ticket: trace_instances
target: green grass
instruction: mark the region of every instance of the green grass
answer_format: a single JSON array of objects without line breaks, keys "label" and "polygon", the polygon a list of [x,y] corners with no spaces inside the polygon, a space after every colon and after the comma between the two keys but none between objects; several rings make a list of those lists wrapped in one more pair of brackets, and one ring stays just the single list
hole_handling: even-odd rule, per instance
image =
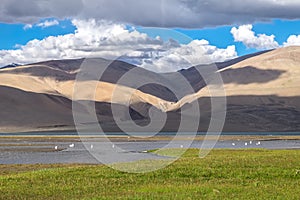
[{"label": "green grass", "polygon": [[[300,198],[300,150],[294,150],[214,150],[208,156],[203,159],[198,158],[199,150],[191,149],[186,152],[183,157],[171,165],[165,168],[154,172],[143,174],[131,174],[117,171],[101,165],[0,165],[0,199],[248,199],[286,199],[291,200]],[[168,152],[159,152],[160,154],[168,155]]]}]

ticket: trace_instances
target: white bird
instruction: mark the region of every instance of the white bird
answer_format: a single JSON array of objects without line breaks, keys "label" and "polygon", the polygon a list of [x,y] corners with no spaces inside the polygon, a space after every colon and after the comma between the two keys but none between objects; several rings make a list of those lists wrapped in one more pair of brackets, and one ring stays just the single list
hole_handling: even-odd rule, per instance
[{"label": "white bird", "polygon": [[249,144],[246,142],[245,145],[246,146]]},{"label": "white bird", "polygon": [[56,151],[58,148],[58,146],[53,147],[55,148]]},{"label": "white bird", "polygon": [[115,148],[115,145],[113,143],[112,148]]},{"label": "white bird", "polygon": [[261,142],[259,140],[256,144],[257,146],[261,144]]},{"label": "white bird", "polygon": [[92,145],[94,144],[91,144],[91,148],[92,150],[94,146]]},{"label": "white bird", "polygon": [[237,144],[233,143],[232,142],[232,146],[235,146]]},{"label": "white bird", "polygon": [[74,148],[75,146],[75,144],[70,144],[69,146],[70,148]]},{"label": "white bird", "polygon": [[183,148],[185,146],[181,145],[180,148]]},{"label": "white bird", "polygon": [[250,146],[252,143],[252,141],[250,141]]}]

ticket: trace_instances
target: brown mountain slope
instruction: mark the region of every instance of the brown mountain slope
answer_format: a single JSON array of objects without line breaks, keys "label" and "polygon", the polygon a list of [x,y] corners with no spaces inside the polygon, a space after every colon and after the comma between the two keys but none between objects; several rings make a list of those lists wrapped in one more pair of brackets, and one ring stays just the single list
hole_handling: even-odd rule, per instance
[{"label": "brown mountain slope", "polygon": [[[210,94],[201,77],[195,72],[196,68],[210,67],[201,65],[181,72],[187,79],[195,90],[195,93],[186,92],[178,82],[178,73],[159,74],[142,69],[120,61],[111,62],[103,59],[95,59],[91,60],[97,65],[91,67],[103,67],[110,65],[99,82],[91,73],[91,81],[80,82],[83,89],[80,94],[74,96],[73,92],[76,74],[80,73],[78,69],[85,60],[73,60],[50,61],[12,68],[0,69],[1,115],[0,132],[10,131],[19,127],[23,130],[44,127],[73,127],[71,108],[73,101],[96,101],[99,120],[110,130],[118,130],[112,119],[110,104],[116,104],[123,113],[128,112],[127,103],[130,102],[130,114],[136,120],[142,123],[148,121],[148,110],[152,106],[163,112],[168,112],[168,123],[164,130],[173,131],[180,120],[180,110],[190,109],[189,104],[198,100],[200,106],[201,114],[201,119],[199,130],[206,130],[210,117]],[[225,92],[227,96],[227,116],[224,131],[300,131],[300,114],[300,103],[299,99],[300,93],[300,47],[288,47],[256,54],[218,64],[219,71],[223,79]],[[153,83],[166,81],[179,90],[183,90],[178,100],[169,89],[157,84],[149,84],[137,90],[133,89],[134,84],[130,83],[115,84],[121,76],[131,71],[132,79],[139,81],[149,81]],[[97,85],[96,96],[89,92],[84,88],[91,88]],[[113,90],[118,89],[116,98],[112,99]],[[129,118],[118,116],[125,123]]]},{"label": "brown mountain slope", "polygon": [[[91,68],[87,74],[88,80],[94,80],[112,84],[113,85],[125,74],[129,72],[138,80],[143,81],[147,80],[152,83],[159,82],[164,79],[161,75],[129,64],[121,61],[110,61],[99,58],[93,59],[61,60],[43,62],[22,66],[10,68],[0,69],[0,85],[4,85],[19,88],[25,90],[25,91],[40,92],[65,96],[71,99],[72,95],[69,94],[73,92],[71,89],[64,88],[65,85],[73,85],[77,75],[81,66],[85,68],[89,67]],[[176,101],[176,97],[174,95],[168,88],[155,84],[147,84],[147,85],[140,87],[139,90],[145,93],[170,101]],[[100,78],[94,74],[93,68],[97,68],[106,69]],[[132,87],[132,82],[128,81],[126,82],[122,82],[122,85]],[[93,66],[89,66],[89,61],[93,62]],[[100,98],[98,101],[102,101]]]}]

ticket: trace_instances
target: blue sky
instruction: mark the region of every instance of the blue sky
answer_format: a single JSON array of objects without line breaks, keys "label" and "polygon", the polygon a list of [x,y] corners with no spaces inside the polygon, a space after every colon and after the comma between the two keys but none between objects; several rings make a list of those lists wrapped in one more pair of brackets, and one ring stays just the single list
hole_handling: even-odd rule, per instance
[{"label": "blue sky", "polygon": [[[34,26],[28,29],[24,28],[25,24],[19,23],[16,24],[0,23],[0,50],[18,49],[18,45],[24,45],[29,41],[35,39],[41,40],[49,36],[54,36],[63,35],[75,32],[76,28],[72,23],[71,20],[65,19],[67,20],[60,20],[58,25],[47,27],[42,27]],[[234,39],[230,31],[235,25],[229,26],[221,26],[209,28],[193,29],[188,29],[178,28],[172,29],[186,35],[192,39],[206,39],[210,44],[220,48],[225,48],[230,45],[235,45],[239,56],[258,51],[257,49],[249,48],[245,46],[242,42],[234,42]],[[290,35],[300,35],[300,20],[283,20],[277,19],[270,22],[259,22],[253,24],[253,31],[258,34],[275,35],[276,41],[280,44],[284,43]],[[166,40],[173,37],[172,32],[158,31],[158,29],[153,29],[138,27],[137,30],[146,34],[151,37],[156,37],[157,35]],[[176,33],[174,37],[181,43],[185,44],[191,41],[185,37],[178,38]],[[47,20],[55,20],[53,19],[44,19],[39,22]]]},{"label": "blue sky", "polygon": [[[235,45],[239,56],[259,51],[257,49],[247,48],[243,43],[239,42],[234,42],[234,39],[230,31],[233,27],[239,25],[232,25],[230,26],[223,26],[211,28],[195,29],[181,29],[177,28],[173,29],[187,35],[189,37],[193,39],[203,39],[208,40],[211,44],[220,48],[225,48],[230,45]],[[253,31],[258,34],[276,35],[276,40],[279,44],[283,44],[287,40],[290,35],[300,35],[300,20],[283,20],[277,19],[270,22],[258,22],[253,24]],[[157,34],[152,32],[141,31],[147,33],[151,36],[155,36]],[[170,36],[162,36],[166,39]],[[187,41],[182,41],[183,44]]]},{"label": "blue sky", "polygon": [[[20,23],[14,24],[0,23],[0,49],[4,50],[5,49],[16,49],[16,45],[24,45],[29,41],[35,39],[41,40],[49,36],[65,35],[66,34],[70,33],[74,33],[76,27],[72,25],[71,21],[69,20],[61,20],[60,22],[59,20],[59,25],[47,27],[43,27],[33,26],[32,28],[26,29],[24,28],[26,24],[22,24]],[[50,20],[54,20],[52,19],[47,19]]]}]

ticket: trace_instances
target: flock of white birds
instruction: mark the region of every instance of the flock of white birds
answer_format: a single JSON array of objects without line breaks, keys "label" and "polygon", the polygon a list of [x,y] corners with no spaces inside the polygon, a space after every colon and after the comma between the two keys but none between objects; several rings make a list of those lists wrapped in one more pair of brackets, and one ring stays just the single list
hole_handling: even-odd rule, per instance
[{"label": "flock of white birds", "polygon": [[[244,143],[244,146],[252,145],[253,143],[253,141],[249,141],[249,143],[247,142]],[[261,145],[261,143],[262,142],[258,141],[254,144],[257,146]],[[236,146],[236,143],[232,143],[232,146]]]},{"label": "flock of white birds", "polygon": [[[249,145],[254,145],[254,142],[252,141],[248,141],[250,142],[246,142],[245,141],[244,146],[249,146],[247,145],[251,146]],[[262,144],[260,143],[262,142],[259,141],[255,142],[256,147],[257,146],[259,146]],[[75,146],[75,144],[73,143],[69,145],[69,148],[74,148]],[[92,143],[90,147],[92,150],[94,147],[94,146]],[[232,146],[236,146],[237,144],[233,142],[232,145]],[[57,150],[58,150],[58,146],[55,146],[54,149]],[[184,148],[184,146],[182,145],[180,145],[180,148]],[[112,145],[112,148],[115,148],[115,145]]]}]

